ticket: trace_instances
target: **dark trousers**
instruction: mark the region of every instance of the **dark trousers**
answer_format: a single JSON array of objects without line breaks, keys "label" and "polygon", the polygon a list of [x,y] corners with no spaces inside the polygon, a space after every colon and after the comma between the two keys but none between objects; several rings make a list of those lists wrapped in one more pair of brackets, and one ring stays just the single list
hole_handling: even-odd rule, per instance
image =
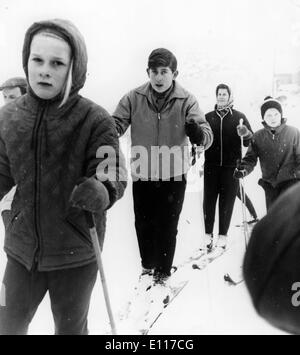
[{"label": "dark trousers", "polygon": [[172,265],[176,247],[177,227],[184,200],[186,185],[186,179],[183,175],[182,181],[137,181],[133,183],[133,194],[135,218],[135,224],[142,264],[143,268],[155,269],[155,273],[170,275]]},{"label": "dark trousers", "polygon": [[269,210],[274,203],[278,198],[278,197],[294,185],[300,181],[295,179],[295,180],[286,181],[286,182],[280,184],[276,187],[275,188],[270,184],[262,180],[258,183],[262,186],[265,192],[267,210]]},{"label": "dark trousers", "polygon": [[204,203],[203,205],[205,221],[205,230],[207,234],[212,234],[214,229],[215,215],[217,200],[219,196],[219,235],[227,235],[231,220],[234,205],[239,185],[238,180],[233,178],[234,168],[230,168],[214,166],[205,166],[204,171]]},{"label": "dark trousers", "polygon": [[[245,205],[253,219],[257,219],[257,214],[255,209],[250,199],[246,193],[245,195]],[[244,193],[243,187],[241,187],[241,191],[239,187],[238,189],[237,196],[242,202],[242,196],[240,196]],[[242,191],[242,194],[241,193]]]},{"label": "dark trousers", "polygon": [[86,266],[71,269],[48,272],[39,272],[35,270],[29,271],[22,265],[13,259],[9,257],[7,264],[2,287],[6,287],[0,293],[6,297],[1,303],[0,310],[0,335],[23,335],[27,334],[29,325],[47,291],[49,291],[52,311],[54,319],[56,335],[88,335],[87,322],[87,318],[89,307],[91,294],[97,277],[97,264],[93,263]]}]

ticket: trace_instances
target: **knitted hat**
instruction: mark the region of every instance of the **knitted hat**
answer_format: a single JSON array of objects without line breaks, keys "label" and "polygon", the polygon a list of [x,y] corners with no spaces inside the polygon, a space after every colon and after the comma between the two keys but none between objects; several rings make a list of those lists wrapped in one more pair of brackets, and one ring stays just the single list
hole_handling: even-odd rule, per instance
[{"label": "knitted hat", "polygon": [[261,106],[261,113],[263,120],[264,118],[264,116],[267,110],[273,108],[279,111],[282,117],[282,112],[283,114],[281,103],[277,100],[271,97],[272,96],[267,96],[264,100],[263,104]]}]

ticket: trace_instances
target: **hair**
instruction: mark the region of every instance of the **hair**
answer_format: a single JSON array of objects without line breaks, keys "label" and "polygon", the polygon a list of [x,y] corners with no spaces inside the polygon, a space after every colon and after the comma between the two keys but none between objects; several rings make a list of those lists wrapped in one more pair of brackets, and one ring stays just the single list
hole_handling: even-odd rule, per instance
[{"label": "hair", "polygon": [[59,32],[49,28],[47,28],[39,31],[35,33],[32,39],[38,34],[54,38],[61,40],[65,42],[70,46],[71,52],[71,59],[67,77],[64,86],[62,90],[62,94],[63,98],[59,106],[60,109],[67,101],[69,97],[71,91],[73,80],[72,81],[73,63],[72,48],[67,38],[63,35],[59,33]]},{"label": "hair", "polygon": [[65,84],[64,88],[62,92],[63,92],[63,98],[59,106],[60,109],[67,101],[69,97],[71,91],[72,85],[72,81],[73,64],[73,60],[71,60],[71,61],[68,73]]},{"label": "hair", "polygon": [[227,91],[230,97],[231,95],[231,90],[229,86],[225,84],[219,84],[216,89],[216,96],[217,96],[220,89],[223,89],[227,90]]},{"label": "hair", "polygon": [[172,71],[174,73],[177,69],[177,60],[173,53],[168,50],[164,48],[159,48],[152,51],[148,59],[148,68],[151,69],[155,69],[161,66],[165,67],[169,67]]}]

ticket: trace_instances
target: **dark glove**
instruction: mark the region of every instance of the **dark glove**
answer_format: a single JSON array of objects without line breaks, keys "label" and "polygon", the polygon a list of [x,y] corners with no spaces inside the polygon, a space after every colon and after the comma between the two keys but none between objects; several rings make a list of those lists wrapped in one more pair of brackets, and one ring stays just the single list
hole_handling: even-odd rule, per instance
[{"label": "dark glove", "polygon": [[236,168],[234,172],[233,177],[237,179],[240,179],[246,176],[246,171],[243,164],[242,164],[241,160],[238,159],[237,162]]},{"label": "dark glove", "polygon": [[204,140],[204,133],[200,125],[193,119],[192,119],[187,122],[186,121],[185,128],[186,134],[190,139],[191,144],[202,145]]},{"label": "dark glove", "polygon": [[88,211],[92,212],[92,213],[104,211],[108,207],[110,202],[108,190],[106,188],[103,183],[98,180],[94,177],[92,177],[87,179],[74,188],[71,195],[70,200],[70,204],[75,207]]},{"label": "dark glove", "polygon": [[246,176],[246,172],[245,168],[244,170],[241,170],[235,169],[233,176],[235,179],[240,179]]},{"label": "dark glove", "polygon": [[238,126],[237,127],[237,134],[241,137],[246,137],[248,136],[250,132],[248,128],[244,125],[240,125]]}]

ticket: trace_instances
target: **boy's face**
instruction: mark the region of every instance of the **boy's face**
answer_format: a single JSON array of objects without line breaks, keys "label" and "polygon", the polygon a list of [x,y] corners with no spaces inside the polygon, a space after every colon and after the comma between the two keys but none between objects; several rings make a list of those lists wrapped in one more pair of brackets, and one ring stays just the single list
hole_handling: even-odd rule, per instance
[{"label": "boy's face", "polygon": [[11,88],[5,88],[3,89],[3,93],[4,103],[6,104],[13,101],[22,95],[21,91],[19,87],[15,87]]},{"label": "boy's face", "polygon": [[51,99],[61,93],[65,84],[71,60],[71,49],[67,42],[61,39],[42,34],[37,34],[32,40],[28,62],[28,77],[29,83],[32,89],[37,96],[43,99]]},{"label": "boy's face", "polygon": [[264,120],[269,127],[274,128],[278,127],[281,125],[281,121],[282,117],[280,113],[277,109],[273,108],[271,108],[266,111],[264,116]]},{"label": "boy's face", "polygon": [[168,67],[159,67],[155,68],[147,69],[147,71],[150,81],[152,87],[156,92],[161,93],[165,92],[166,91],[171,87],[173,80],[175,80],[178,74],[178,71],[172,72],[172,70]]},{"label": "boy's face", "polygon": [[230,96],[229,95],[228,91],[225,89],[219,89],[217,95],[217,102],[218,106],[226,106],[228,104]]}]

